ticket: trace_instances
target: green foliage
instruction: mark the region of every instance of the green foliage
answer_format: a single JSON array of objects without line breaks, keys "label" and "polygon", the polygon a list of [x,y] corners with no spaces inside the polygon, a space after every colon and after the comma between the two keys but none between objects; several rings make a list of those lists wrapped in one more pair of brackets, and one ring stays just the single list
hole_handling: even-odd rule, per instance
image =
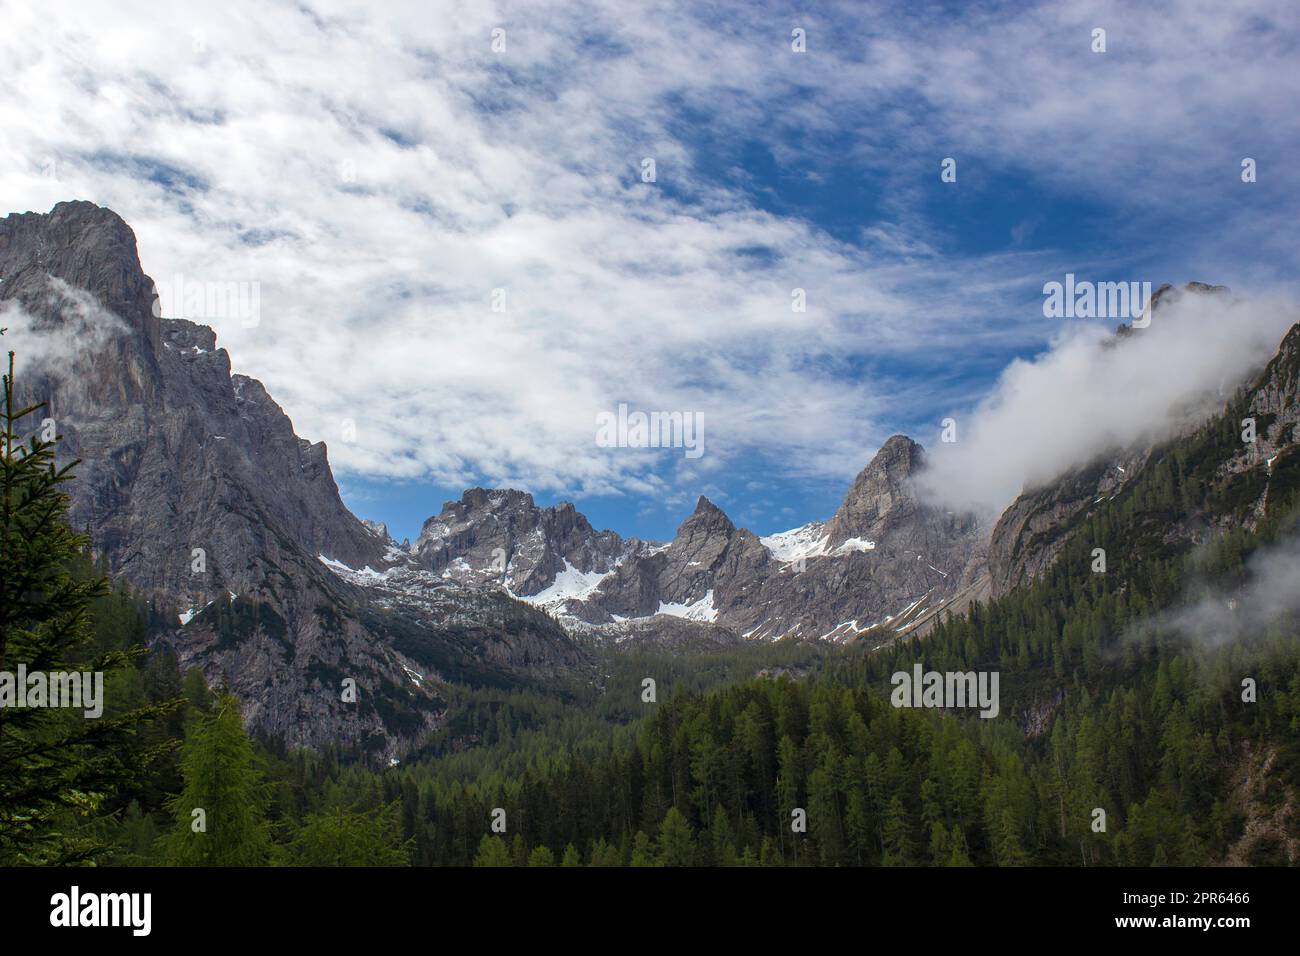
[{"label": "green foliage", "polygon": [[659,865],[677,867],[694,865],[694,836],[687,820],[676,807],[670,807],[661,825],[659,843]]},{"label": "green foliage", "polygon": [[[67,522],[68,497],[63,490],[76,463],[56,465],[56,438],[30,419],[42,406],[15,408],[12,352],[4,379],[0,446],[0,673],[14,690],[20,671],[48,675],[76,672],[89,687],[102,674],[103,714],[88,716],[87,707],[19,706],[16,698],[0,706],[0,865],[77,863],[91,860],[109,851],[96,829],[115,801],[145,779],[147,768],[165,752],[169,742],[148,736],[147,727],[174,707],[175,701],[149,700],[137,669],[145,650],[134,644],[144,626],[129,598],[112,591],[85,555],[86,539],[73,533]],[[35,430],[25,441],[21,430],[30,423]]]},{"label": "green foliage", "polygon": [[[162,845],[164,861],[175,865],[244,866],[265,864],[270,860],[272,845],[267,813],[270,796],[264,773],[242,724],[238,702],[231,694],[221,694],[209,714],[197,714],[187,729],[180,762],[184,783],[182,791],[169,801],[175,823]],[[309,838],[304,852],[318,850],[320,845]],[[322,834],[318,826],[312,836]]]},{"label": "green foliage", "polygon": [[398,828],[398,805],[394,803],[370,812],[358,812],[339,806],[309,815],[303,822],[290,845],[291,860],[298,866],[403,866],[409,864],[408,854],[401,844]]},{"label": "green foliage", "polygon": [[555,867],[555,858],[553,852],[547,847],[543,845],[534,848],[528,856],[527,866],[532,867]]},{"label": "green foliage", "polygon": [[505,867],[513,865],[510,852],[503,838],[498,835],[483,835],[473,865],[479,867]]}]

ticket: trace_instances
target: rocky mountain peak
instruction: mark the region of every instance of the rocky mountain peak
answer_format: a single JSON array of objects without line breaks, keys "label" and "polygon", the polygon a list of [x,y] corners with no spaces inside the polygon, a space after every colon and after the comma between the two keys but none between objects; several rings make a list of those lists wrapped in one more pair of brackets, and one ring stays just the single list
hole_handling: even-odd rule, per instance
[{"label": "rocky mountain peak", "polygon": [[882,480],[893,485],[899,485],[925,466],[925,453],[923,447],[906,435],[896,434],[886,440],[866,468],[859,474],[857,482],[876,480]]},{"label": "rocky mountain peak", "polygon": [[[1224,285],[1210,284],[1197,281],[1190,281],[1180,288],[1168,283],[1163,283],[1152,292],[1147,312],[1151,316],[1157,315],[1187,295],[1231,295],[1230,287]],[[1133,334],[1142,328],[1122,323],[1116,330],[1117,337],[1122,338]]]},{"label": "rocky mountain peak", "polygon": [[1188,282],[1180,288],[1168,283],[1162,283],[1152,294],[1150,304],[1153,312],[1173,304],[1187,294],[1204,295],[1223,295],[1231,293],[1229,287],[1224,285],[1206,283],[1193,280]]},{"label": "rocky mountain peak", "polygon": [[707,542],[711,542],[714,550],[721,550],[736,532],[736,527],[722,510],[705,497],[700,495],[695,511],[678,528],[670,549],[674,555],[692,554]]},{"label": "rocky mountain peak", "polygon": [[54,319],[60,311],[50,305],[49,277],[60,280],[69,287],[86,292],[148,341],[151,352],[159,348],[159,319],[154,314],[155,295],[152,281],[144,274],[139,261],[135,235],[125,221],[113,211],[85,201],[59,202],[49,214],[30,213],[12,214],[0,220],[0,299],[19,299],[29,312]]},{"label": "rocky mountain peak", "polygon": [[596,530],[572,503],[564,502],[552,507],[539,508],[532,495],[516,489],[468,489],[459,501],[446,502],[440,514],[426,520],[415,547],[421,565],[459,583],[474,585],[493,583],[504,585],[514,594],[532,596],[544,590],[570,568],[579,573],[608,572],[622,559],[628,545],[614,532]]},{"label": "rocky mountain peak", "polygon": [[535,509],[535,503],[531,494],[514,489],[487,489],[480,486],[466,490],[463,494],[460,503],[468,509],[487,509],[497,512],[514,509],[528,510]]},{"label": "rocky mountain peak", "polygon": [[900,508],[914,506],[915,495],[911,482],[912,477],[925,466],[924,448],[905,435],[895,434],[885,442],[867,466],[859,473],[841,505],[826,527],[830,544],[837,545],[854,537],[866,537],[873,540],[882,533],[884,520],[896,515]]},{"label": "rocky mountain peak", "polygon": [[734,532],[735,527],[723,510],[713,503],[706,496],[700,495],[693,513],[679,528],[677,534],[680,538],[684,529],[689,526],[693,529],[706,529],[727,534]]}]

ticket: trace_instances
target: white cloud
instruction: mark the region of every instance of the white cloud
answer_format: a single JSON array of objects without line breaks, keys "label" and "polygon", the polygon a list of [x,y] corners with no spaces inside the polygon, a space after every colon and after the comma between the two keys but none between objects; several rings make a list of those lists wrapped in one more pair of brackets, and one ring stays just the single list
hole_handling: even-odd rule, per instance
[{"label": "white cloud", "polygon": [[1149,327],[1115,343],[1107,327],[1081,321],[1063,326],[1060,338],[1049,351],[1031,361],[1017,360],[1005,370],[994,389],[968,414],[956,413],[956,442],[934,442],[924,483],[929,491],[950,505],[999,512],[1022,491],[1047,482],[1105,452],[1119,450],[1141,441],[1157,441],[1217,410],[1250,370],[1259,369],[1275,352],[1286,330],[1300,319],[1300,308],[1289,299],[1267,298],[1237,301],[1222,295],[1187,294],[1155,310]]},{"label": "white cloud", "polygon": [[80,387],[78,372],[113,339],[128,331],[124,323],[85,291],[71,287],[61,280],[50,276],[47,292],[51,310],[56,310],[61,320],[55,323],[33,316],[14,299],[0,303],[0,327],[6,331],[0,344],[5,352],[15,351],[15,377],[18,382],[35,375],[57,376],[70,390]]},{"label": "white cloud", "polygon": [[1204,586],[1189,591],[1185,604],[1162,614],[1140,626],[1139,631],[1172,631],[1208,645],[1217,646],[1247,635],[1256,634],[1277,623],[1283,615],[1294,615],[1300,611],[1300,539],[1291,536],[1259,550],[1247,561],[1243,585],[1231,592],[1206,593]]},{"label": "white cloud", "polygon": [[[1294,25],[1285,5],[1256,3],[1230,13],[1191,0],[1149,15],[1103,8],[1114,54],[1060,69],[1093,15],[1069,4],[1005,16],[980,13],[917,27],[884,9],[852,6],[808,17],[809,54],[791,55],[786,7],[706,17],[678,3],[383,3],[382,9],[330,1],[306,5],[233,2],[216,7],[73,3],[8,10],[0,47],[0,209],[48,209],[57,199],[88,198],[118,210],[136,230],[145,267],[156,279],[260,282],[262,322],[211,321],[239,370],[262,378],[305,436],[325,440],[341,474],[501,482],[573,494],[656,493],[757,452],[786,473],[851,476],[898,420],[965,393],[962,368],[1000,350],[1041,345],[1047,327],[1018,310],[1049,270],[1042,254],[955,256],[914,207],[920,175],[950,149],[961,150],[963,178],[978,154],[1063,184],[1158,202],[1175,195],[1188,156],[1232,129],[1285,130],[1294,97],[1285,48],[1250,31],[1257,19]],[[718,136],[757,138],[779,160],[808,175],[849,162],[878,177],[888,219],[864,224],[862,245],[843,244],[807,222],[760,209],[749,195],[704,173],[682,110],[699,110]],[[595,446],[595,417],[623,400],[645,409],[701,411],[709,421],[708,455],[700,464]],[[1184,150],[1143,153],[1145,181],[1123,173],[1132,153],[1164,138]],[[895,361],[924,369],[903,384],[861,373]],[[845,124],[868,127],[850,156],[836,153]],[[660,183],[638,182],[639,161],[654,156]],[[791,288],[808,289],[808,313],[790,312]],[[492,289],[506,289],[508,314],[490,311]],[[358,421],[356,444],[339,441],[344,419]],[[507,53],[491,52],[491,30],[506,29]]]}]

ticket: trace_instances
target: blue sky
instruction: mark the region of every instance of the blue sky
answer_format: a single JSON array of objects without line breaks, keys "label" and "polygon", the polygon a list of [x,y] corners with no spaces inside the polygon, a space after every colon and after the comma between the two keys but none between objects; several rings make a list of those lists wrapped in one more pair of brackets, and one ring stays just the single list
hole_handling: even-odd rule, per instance
[{"label": "blue sky", "polygon": [[[345,499],[360,516],[385,521],[400,539],[470,485],[525,487],[544,504],[573,499],[598,527],[666,539],[703,493],[761,534],[827,517],[882,440],[900,430],[931,446],[944,416],[974,414],[1011,362],[1043,354],[1064,331],[1042,315],[1042,286],[1071,272],[1093,281],[1213,281],[1260,293],[1295,292],[1297,13],[1293,3],[1015,4],[691,4],[607,2],[580,3],[243,4],[212,12],[19,6],[0,46],[0,207],[45,210],[61,199],[86,198],[116,209],[136,229],[145,270],[157,280],[258,281],[262,313],[253,327],[230,315],[186,315],[213,325],[236,370],[262,379],[305,437],[326,441]],[[703,415],[706,454],[598,447],[593,422],[619,405]],[[957,159],[957,182],[940,182],[943,158]],[[1258,162],[1258,182],[1241,182],[1242,158]],[[806,290],[807,313],[791,313],[791,289]],[[807,52],[790,49],[794,27],[806,30]],[[656,182],[641,182],[644,158],[655,159]],[[1092,51],[1095,28],[1106,29],[1106,52]],[[499,288],[507,311],[490,309]]]}]

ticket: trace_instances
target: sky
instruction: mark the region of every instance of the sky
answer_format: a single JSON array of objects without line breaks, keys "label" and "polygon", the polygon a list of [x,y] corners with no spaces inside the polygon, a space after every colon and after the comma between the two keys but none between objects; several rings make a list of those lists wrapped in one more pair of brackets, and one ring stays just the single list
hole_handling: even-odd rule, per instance
[{"label": "sky", "polygon": [[[570,499],[600,527],[666,540],[703,494],[760,535],[827,518],[885,438],[900,431],[936,450],[945,417],[975,438],[947,467],[953,486],[983,468],[971,491],[987,506],[1014,493],[1041,459],[999,453],[1008,442],[1053,446],[1050,419],[1021,432],[1013,408],[1076,408],[1116,386],[1078,357],[1078,344],[1120,320],[1045,317],[1043,285],[1073,274],[1086,281],[1217,282],[1258,301],[1233,361],[1253,360],[1297,295],[1300,8],[1289,2],[875,4],[599,2],[101,4],[4,2],[0,10],[0,212],[47,211],[61,199],[87,199],[115,209],[135,229],[144,270],[165,290],[242,283],[256,289],[256,312],[174,301],[166,313],[212,324],[236,371],[261,379],[304,437],[325,442],[346,503],[360,516],[385,522],[400,540],[469,486],[525,488],[543,504]],[[624,404],[631,412],[681,412],[701,427],[702,450],[608,446],[596,424]],[[1211,376],[1213,335],[1181,350],[1189,368]]]}]

